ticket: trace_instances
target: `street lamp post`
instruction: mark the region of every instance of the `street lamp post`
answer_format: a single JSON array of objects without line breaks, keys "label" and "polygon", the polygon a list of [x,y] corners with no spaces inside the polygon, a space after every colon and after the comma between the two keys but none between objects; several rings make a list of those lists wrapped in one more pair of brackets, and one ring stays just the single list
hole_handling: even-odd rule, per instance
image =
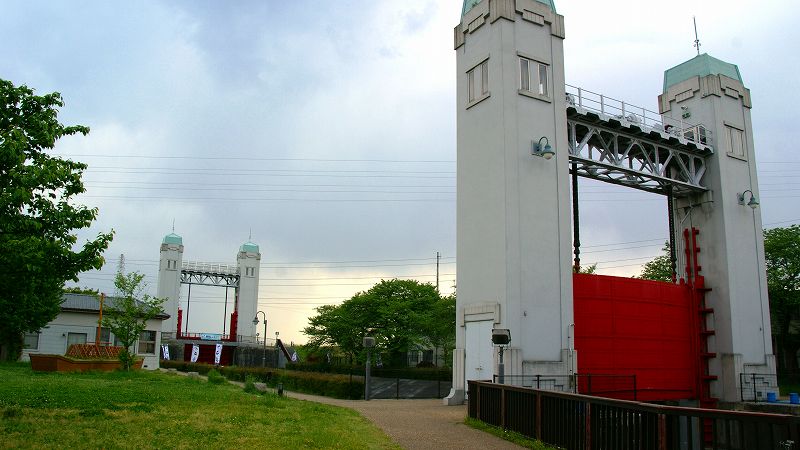
[{"label": "street lamp post", "polygon": [[263,315],[264,331],[263,338],[264,336],[262,363],[262,367],[265,367],[266,353],[266,345],[267,327],[267,323],[266,314],[262,311],[258,311],[256,315],[253,320],[254,326],[257,326],[259,322],[258,317],[259,313]]}]

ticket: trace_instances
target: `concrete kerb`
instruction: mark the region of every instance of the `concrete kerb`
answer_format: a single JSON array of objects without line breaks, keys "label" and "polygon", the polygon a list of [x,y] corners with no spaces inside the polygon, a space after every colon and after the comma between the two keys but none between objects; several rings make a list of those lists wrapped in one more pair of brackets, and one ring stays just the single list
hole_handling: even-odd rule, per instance
[{"label": "concrete kerb", "polygon": [[[509,449],[518,449],[523,447],[481,431],[469,427],[463,423],[467,414],[466,405],[452,406],[443,405],[441,399],[411,399],[393,400],[377,399],[368,401],[360,400],[343,400],[288,391],[284,391],[284,395],[292,399],[315,402],[354,410],[378,427],[401,447],[414,450],[431,449],[442,450],[476,448]],[[255,388],[261,392],[278,393],[275,389],[269,387],[264,383],[255,383]],[[233,385],[244,388],[245,383],[237,381],[227,380]],[[161,369],[166,372],[189,376],[185,373]],[[197,378],[206,379],[208,377],[197,374]]]}]

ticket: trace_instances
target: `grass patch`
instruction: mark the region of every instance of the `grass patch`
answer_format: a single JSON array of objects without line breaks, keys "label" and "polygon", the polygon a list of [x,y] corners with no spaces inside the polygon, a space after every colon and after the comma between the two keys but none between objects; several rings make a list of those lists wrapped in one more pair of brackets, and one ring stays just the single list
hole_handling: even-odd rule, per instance
[{"label": "grass patch", "polygon": [[398,448],[381,431],[352,410],[290,399],[272,394],[255,396],[227,383],[215,384],[182,376],[147,371],[99,373],[33,373],[29,365],[0,364],[0,432],[3,448],[219,448],[228,447],[293,449],[298,448]]},{"label": "grass patch", "polygon": [[529,438],[519,433],[502,429],[485,423],[479,420],[468,417],[464,420],[466,425],[479,430],[496,436],[526,448],[537,450],[559,450],[555,447],[549,446],[538,440]]}]

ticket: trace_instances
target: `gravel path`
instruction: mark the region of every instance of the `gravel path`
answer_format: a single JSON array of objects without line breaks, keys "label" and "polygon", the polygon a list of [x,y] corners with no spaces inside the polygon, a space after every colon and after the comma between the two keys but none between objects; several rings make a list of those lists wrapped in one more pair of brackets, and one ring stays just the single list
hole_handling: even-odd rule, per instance
[{"label": "gravel path", "polygon": [[290,392],[285,392],[288,397],[349,408],[357,411],[380,428],[397,443],[404,448],[409,450],[424,449],[518,449],[522,447],[489,434],[466,426],[464,420],[467,414],[466,406],[444,406],[441,399],[389,400],[342,400]]}]

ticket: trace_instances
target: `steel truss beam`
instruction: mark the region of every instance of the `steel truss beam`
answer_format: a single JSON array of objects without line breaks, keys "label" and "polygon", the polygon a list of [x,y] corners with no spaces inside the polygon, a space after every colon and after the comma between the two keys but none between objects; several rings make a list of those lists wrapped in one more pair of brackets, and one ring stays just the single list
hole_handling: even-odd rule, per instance
[{"label": "steel truss beam", "polygon": [[682,196],[708,190],[701,182],[706,170],[704,159],[714,151],[708,146],[674,138],[665,133],[641,127],[625,125],[619,120],[603,118],[594,114],[580,114],[573,108],[568,108],[568,132],[570,161],[579,176],[666,195],[671,187],[673,196]]},{"label": "steel truss beam", "polygon": [[238,274],[224,273],[217,273],[213,272],[181,269],[180,284],[190,284],[212,286],[229,287],[238,288],[240,276]]}]

